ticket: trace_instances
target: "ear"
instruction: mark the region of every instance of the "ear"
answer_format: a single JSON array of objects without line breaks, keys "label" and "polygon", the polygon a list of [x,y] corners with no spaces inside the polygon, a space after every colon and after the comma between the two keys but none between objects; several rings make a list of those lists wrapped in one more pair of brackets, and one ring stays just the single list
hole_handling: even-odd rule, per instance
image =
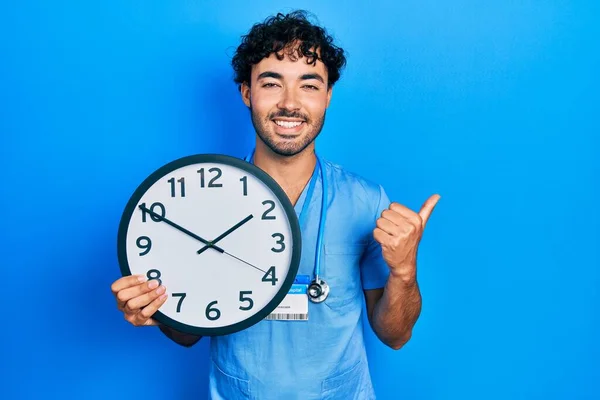
[{"label": "ear", "polygon": [[328,108],[330,104],[331,99],[333,90],[333,85],[329,86],[327,94],[327,99],[326,108]]},{"label": "ear", "polygon": [[243,82],[240,87],[240,94],[241,92],[242,99],[246,106],[250,108],[251,104],[250,97],[250,88],[246,82]]}]

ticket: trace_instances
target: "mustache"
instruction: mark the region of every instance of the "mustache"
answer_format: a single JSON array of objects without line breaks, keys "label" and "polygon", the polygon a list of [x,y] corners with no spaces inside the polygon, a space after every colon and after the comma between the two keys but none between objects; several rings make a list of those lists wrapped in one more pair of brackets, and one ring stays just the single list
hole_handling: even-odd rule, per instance
[{"label": "mustache", "polygon": [[269,118],[270,120],[274,119],[278,117],[295,118],[302,119],[309,122],[309,118],[305,115],[295,111],[290,111],[284,109],[274,113],[270,113]]}]

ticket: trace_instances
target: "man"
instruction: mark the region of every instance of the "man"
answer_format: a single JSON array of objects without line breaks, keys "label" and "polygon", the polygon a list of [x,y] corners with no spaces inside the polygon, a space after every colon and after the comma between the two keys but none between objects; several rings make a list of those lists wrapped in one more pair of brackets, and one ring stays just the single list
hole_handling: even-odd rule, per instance
[{"label": "man", "polygon": [[[211,355],[209,388],[212,399],[373,399],[374,395],[368,368],[361,321],[366,317],[379,339],[393,349],[399,349],[408,341],[421,309],[421,299],[416,277],[417,248],[425,225],[439,198],[436,194],[426,201],[418,214],[397,203],[391,203],[382,188],[324,159],[317,163],[315,140],[322,129],[335,84],[346,61],[343,50],[335,46],[325,30],[310,23],[302,11],[286,15],[280,14],[254,26],[238,48],[232,62],[243,102],[248,106],[256,133],[256,146],[252,162],[278,181],[299,214],[307,201],[306,226],[302,227],[303,246],[299,274],[313,276],[317,234],[321,205],[326,207],[327,218],[324,233],[322,259],[322,275],[331,289],[329,296],[323,303],[309,303],[309,321],[264,320],[249,328],[234,334],[211,338]],[[151,317],[165,301],[164,288],[156,286],[156,280],[141,283],[134,277],[124,277],[113,283],[112,290],[127,320],[137,326],[158,325]],[[183,334],[165,326],[159,328],[174,341],[185,346],[193,346],[201,337]],[[328,182],[327,203],[322,205],[320,200],[323,181],[315,172],[319,164]],[[308,199],[307,188],[313,176],[316,181],[313,194]]]}]

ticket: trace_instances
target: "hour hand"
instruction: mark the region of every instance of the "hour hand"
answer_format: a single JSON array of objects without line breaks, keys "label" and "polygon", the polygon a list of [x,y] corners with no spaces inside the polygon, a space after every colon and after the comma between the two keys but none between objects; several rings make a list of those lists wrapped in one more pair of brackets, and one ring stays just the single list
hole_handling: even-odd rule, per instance
[{"label": "hour hand", "polygon": [[206,244],[205,248],[212,248],[222,253],[225,251],[219,247],[188,230],[177,224],[160,215],[141,205],[139,205],[139,208],[149,214],[156,219],[160,220],[188,235],[205,244]]},{"label": "hour hand", "polygon": [[[251,214],[241,221],[213,240],[211,243],[212,244],[216,243],[224,238],[236,230],[254,217],[253,216],[252,214]],[[211,246],[207,244],[207,246],[205,246],[197,251],[197,254],[201,254],[203,252]]]}]

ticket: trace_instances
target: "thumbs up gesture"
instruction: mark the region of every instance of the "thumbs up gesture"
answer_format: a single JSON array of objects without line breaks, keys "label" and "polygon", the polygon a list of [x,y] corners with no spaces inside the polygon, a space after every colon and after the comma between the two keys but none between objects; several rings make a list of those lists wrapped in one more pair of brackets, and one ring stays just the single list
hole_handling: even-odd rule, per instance
[{"label": "thumbs up gesture", "polygon": [[418,246],[428,219],[440,198],[437,194],[430,197],[422,206],[419,212],[417,213],[398,203],[393,202],[388,209],[384,210],[376,223],[376,227],[373,231],[374,239],[381,245],[383,257],[390,269],[391,275],[396,276],[409,285],[416,281],[416,262]]}]

